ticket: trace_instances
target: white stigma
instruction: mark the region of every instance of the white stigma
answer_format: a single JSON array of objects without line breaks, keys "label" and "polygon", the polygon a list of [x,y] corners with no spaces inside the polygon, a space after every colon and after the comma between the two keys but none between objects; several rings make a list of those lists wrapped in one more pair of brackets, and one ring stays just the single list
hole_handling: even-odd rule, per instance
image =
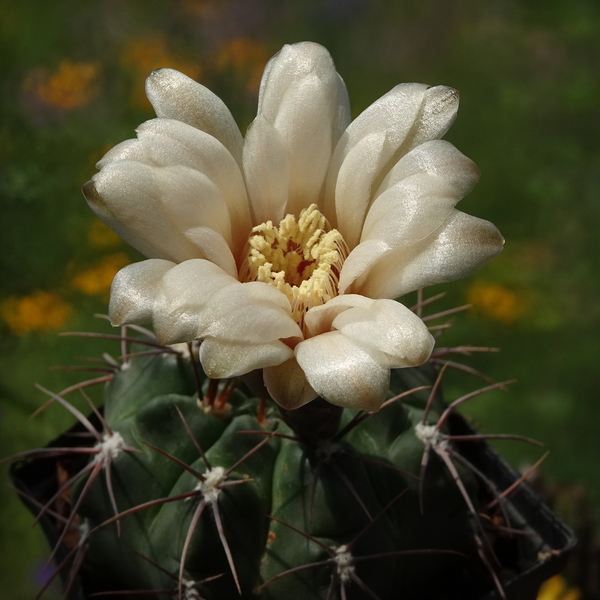
[{"label": "white stigma", "polygon": [[101,462],[109,458],[112,459],[116,458],[125,448],[125,441],[119,432],[114,431],[111,433],[106,433],[104,434],[101,442],[98,442],[94,448],[98,450],[93,462],[96,463]]},{"label": "white stigma", "polygon": [[351,579],[351,574],[354,574],[355,568],[352,562],[353,557],[347,545],[341,545],[335,549],[335,554],[334,559],[337,569],[337,574],[343,584]]}]

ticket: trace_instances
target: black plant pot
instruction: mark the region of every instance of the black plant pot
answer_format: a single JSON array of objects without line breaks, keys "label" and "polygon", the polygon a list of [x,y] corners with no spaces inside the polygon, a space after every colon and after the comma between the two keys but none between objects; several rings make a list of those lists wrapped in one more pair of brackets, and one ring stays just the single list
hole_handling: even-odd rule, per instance
[{"label": "black plant pot", "polygon": [[[512,494],[507,508],[512,526],[530,534],[508,536],[506,542],[497,544],[496,550],[503,565],[509,575],[502,580],[507,600],[536,600],[541,585],[544,581],[563,570],[576,543],[572,530],[557,518],[525,481]],[[72,475],[85,466],[89,455],[74,455],[73,459],[56,458],[39,458],[12,464],[11,475],[16,488],[22,492],[21,499],[35,516],[58,489],[58,463]],[[506,489],[520,478],[520,474],[507,464],[486,442],[471,442],[459,444],[458,451],[490,479],[500,491]],[[86,573],[84,569],[72,585],[67,600],[88,600],[90,594],[96,591],[93,574]],[[81,438],[72,436],[85,431],[79,423],[50,443],[48,447],[82,446]],[[462,416],[454,412],[448,419],[451,435],[471,435],[475,433]],[[60,535],[56,520],[46,513],[39,521],[51,546],[55,545]],[[499,592],[491,587],[489,592],[483,594],[476,600],[502,600]],[[59,565],[68,554],[69,548],[63,543],[55,556]],[[92,415],[89,419],[97,426],[97,418]],[[63,573],[68,573],[68,566]]]}]

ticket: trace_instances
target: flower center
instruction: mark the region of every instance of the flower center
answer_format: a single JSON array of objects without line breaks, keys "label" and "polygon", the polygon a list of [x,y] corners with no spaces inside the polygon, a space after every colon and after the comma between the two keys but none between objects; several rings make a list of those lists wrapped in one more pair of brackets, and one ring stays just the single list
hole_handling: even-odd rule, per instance
[{"label": "flower center", "polygon": [[314,203],[302,210],[298,219],[289,213],[279,224],[278,228],[270,221],[254,227],[248,241],[249,249],[243,279],[249,281],[259,281],[267,283],[282,291],[289,299],[293,317],[304,331],[304,315],[310,308],[323,304],[338,295],[339,274],[348,252],[346,244],[339,231],[330,228],[325,218]]}]

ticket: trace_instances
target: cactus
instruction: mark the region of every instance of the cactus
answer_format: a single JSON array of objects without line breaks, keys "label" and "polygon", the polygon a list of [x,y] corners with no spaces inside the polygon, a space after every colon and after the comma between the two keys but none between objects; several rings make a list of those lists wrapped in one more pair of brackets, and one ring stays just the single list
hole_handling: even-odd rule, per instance
[{"label": "cactus", "polygon": [[[182,600],[284,600],[474,598],[494,586],[502,597],[505,571],[526,567],[526,561],[505,558],[517,529],[537,539],[530,557],[545,547],[505,499],[518,483],[501,490],[464,449],[486,438],[451,426],[456,406],[485,391],[506,386],[493,383],[445,406],[440,387],[447,355],[474,349],[436,349],[427,321],[457,312],[453,309],[422,319],[423,298],[412,311],[392,298],[472,273],[501,251],[504,240],[494,225],[453,208],[478,180],[477,166],[442,139],[459,107],[457,91],[443,86],[400,84],[351,122],[347,92],[328,52],[316,43],[288,45],[267,64],[261,85],[258,113],[244,140],[225,104],[205,88],[170,68],[152,72],[147,81],[147,94],[158,115],[138,128],[138,138],[115,146],[98,164],[100,171],[82,189],[95,214],[149,258],[117,272],[111,290],[110,321],[123,327],[121,362],[107,358],[108,375],[49,395],[80,421],[79,442],[23,454],[22,458],[53,458],[59,475],[56,489],[39,499],[24,496],[59,529],[54,551],[69,594],[79,573],[86,590],[102,595],[170,596]],[[103,411],[87,418],[63,397],[92,383],[106,383]],[[151,321],[154,333],[140,327]]]},{"label": "cactus", "polygon": [[[67,448],[51,448],[25,453],[29,458],[49,455],[79,463],[41,509],[55,521],[60,532],[55,552],[70,538],[70,552],[59,562],[67,587],[72,587],[76,574],[95,592],[146,592],[145,598],[158,598],[167,592],[176,599],[232,600],[236,598],[314,600],[341,598],[449,598],[448,585],[457,587],[456,597],[469,598],[494,584],[502,590],[494,543],[502,527],[493,532],[494,517],[508,512],[501,491],[457,450],[468,438],[451,434],[447,419],[457,405],[485,390],[505,386],[496,383],[446,406],[441,397],[441,371],[436,365],[449,350],[442,349],[423,367],[392,370],[388,399],[377,413],[344,409],[319,399],[291,412],[254,394],[242,380],[208,380],[192,353],[157,344],[152,337],[139,337],[121,362],[110,360],[113,371],[105,387],[103,410],[87,418],[60,395],[43,390],[77,417],[90,442]],[[66,490],[71,496],[69,517],[56,515],[52,506]]]}]

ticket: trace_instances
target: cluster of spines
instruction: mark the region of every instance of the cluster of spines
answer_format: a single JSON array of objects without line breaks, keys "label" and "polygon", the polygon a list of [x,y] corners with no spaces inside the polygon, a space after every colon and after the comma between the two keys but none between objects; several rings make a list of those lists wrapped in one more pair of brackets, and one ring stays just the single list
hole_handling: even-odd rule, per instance
[{"label": "cluster of spines", "polygon": [[[273,437],[286,437],[302,444],[314,445],[315,441],[263,429],[244,433],[261,434],[265,438],[229,468],[211,465],[178,408],[182,424],[204,462],[207,471],[201,473],[158,447],[148,445],[193,475],[199,483],[187,493],[155,500],[120,511],[112,491],[111,462],[122,452],[140,452],[138,448],[127,446],[119,434],[111,429],[85,393],[87,386],[107,383],[120,371],[128,368],[130,360],[136,356],[179,352],[171,347],[159,345],[150,331],[139,327],[132,328],[144,337],[131,337],[125,326],[120,335],[78,334],[119,340],[121,347],[120,361],[105,354],[101,366],[86,368],[93,372],[101,371],[104,375],[78,383],[56,394],[38,386],[50,399],[42,408],[56,401],[73,414],[86,430],[90,443],[77,447],[40,449],[22,453],[9,459],[26,459],[86,454],[94,456],[83,469],[63,483],[55,494],[43,505],[29,498],[39,509],[36,523],[44,514],[54,518],[62,531],[48,562],[53,560],[67,533],[75,527],[78,541],[68,552],[38,595],[42,595],[60,571],[70,566],[70,571],[63,578],[66,598],[85,559],[88,541],[95,531],[112,523],[116,523],[116,535],[120,534],[120,519],[146,508],[172,502],[194,499],[198,501],[184,541],[178,573],[169,573],[147,557],[142,557],[177,583],[171,590],[152,590],[154,594],[176,594],[179,600],[202,600],[201,587],[225,574],[221,573],[197,582],[186,578],[185,563],[190,542],[202,514],[210,508],[237,589],[241,593],[240,585],[219,509],[219,495],[229,487],[246,483],[246,479],[228,479],[236,468]],[[500,566],[487,535],[490,526],[510,535],[519,534],[512,526],[504,508],[504,500],[524,480],[525,476],[502,492],[474,465],[454,449],[457,443],[490,439],[517,439],[537,443],[521,436],[486,435],[450,436],[442,429],[451,412],[468,400],[493,389],[503,389],[512,382],[492,383],[451,403],[435,424],[429,422],[430,408],[446,368],[460,369],[488,380],[485,375],[446,357],[452,354],[467,354],[474,351],[488,351],[493,349],[465,347],[436,349],[430,362],[443,366],[431,390],[422,421],[415,428],[415,435],[424,443],[419,482],[420,502],[423,511],[423,486],[430,454],[434,452],[445,464],[463,498],[474,523],[474,543],[478,553],[502,597],[504,593],[498,573]],[[390,552],[356,557],[351,552],[357,540],[385,514],[404,491],[375,516],[371,515],[342,469],[336,468],[336,461],[343,460],[344,450],[340,442],[353,429],[374,413],[360,411],[331,437],[316,442],[317,462],[312,473],[311,512],[320,471],[327,463],[347,486],[349,497],[360,505],[368,520],[367,524],[350,542],[330,547],[306,533],[272,516],[271,518],[324,548],[329,555],[328,559],[286,570],[261,585],[258,591],[276,580],[303,570],[321,568],[329,569],[331,577],[326,600],[333,600],[336,590],[341,600],[346,600],[348,586],[355,585],[371,598],[379,598],[356,574],[356,564],[413,553],[452,552],[438,549]],[[94,481],[103,471],[114,515],[91,530],[84,519],[78,518],[78,509]],[[202,410],[225,413],[236,382],[211,380],[205,389],[191,343],[188,349],[198,390],[198,403]],[[455,461],[468,469],[486,486],[493,499],[487,507],[477,509],[461,480]],[[55,500],[88,475],[67,518],[52,509]],[[102,427],[97,428],[63,396],[79,389]],[[419,386],[389,399],[382,408],[424,389],[429,386]],[[467,307],[460,307],[423,318],[427,322],[451,315]],[[265,402],[260,400],[257,423],[266,423]],[[397,470],[396,466],[364,456],[358,459]],[[492,509],[503,512],[502,525],[498,526],[489,514]],[[147,350],[131,353],[127,350],[130,343],[146,345]],[[419,315],[423,307],[439,297],[424,300],[420,297],[415,310]],[[122,590],[112,593],[136,595],[150,590]],[[429,328],[440,332],[449,327],[447,323]],[[416,477],[403,471],[403,476]]]}]

